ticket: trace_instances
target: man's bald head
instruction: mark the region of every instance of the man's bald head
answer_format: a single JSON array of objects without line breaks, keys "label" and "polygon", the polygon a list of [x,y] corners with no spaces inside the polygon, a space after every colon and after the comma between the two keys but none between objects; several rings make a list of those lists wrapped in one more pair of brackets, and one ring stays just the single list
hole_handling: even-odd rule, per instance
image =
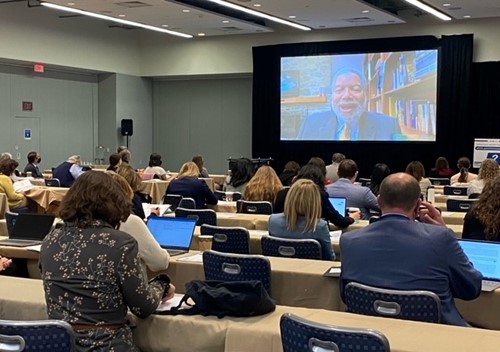
[{"label": "man's bald head", "polygon": [[398,173],[387,176],[381,183],[379,197],[379,204],[383,212],[387,212],[388,209],[399,209],[410,212],[415,208],[420,197],[420,193],[421,193],[419,185],[415,178],[408,174],[404,173]]}]

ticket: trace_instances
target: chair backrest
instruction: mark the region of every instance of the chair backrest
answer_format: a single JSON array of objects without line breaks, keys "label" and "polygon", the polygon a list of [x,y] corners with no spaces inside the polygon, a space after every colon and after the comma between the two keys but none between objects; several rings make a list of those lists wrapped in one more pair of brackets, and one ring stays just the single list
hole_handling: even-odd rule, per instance
[{"label": "chair backrest", "polygon": [[368,187],[371,183],[371,179],[369,178],[359,178],[359,183],[360,181],[361,186]]},{"label": "chair backrest", "polygon": [[181,201],[184,198],[180,195],[172,194],[165,194],[163,198],[163,204],[170,204],[170,210],[175,211],[175,210],[179,205]]},{"label": "chair backrest", "polygon": [[183,197],[180,202],[178,206],[179,207],[187,209],[196,209],[196,204],[194,199],[192,198],[187,197]]},{"label": "chair backrest", "polygon": [[322,260],[321,244],[317,240],[311,239],[287,239],[270,236],[262,236],[261,241],[262,252],[264,256],[286,257],[291,258],[314,259]]},{"label": "chair backrest", "polygon": [[211,250],[203,252],[203,265],[206,280],[237,281],[260,280],[269,294],[271,291],[271,267],[269,259],[261,255],[246,255],[242,254],[222,253]]},{"label": "chair backrest", "polygon": [[18,213],[7,211],[5,214],[6,223],[7,227],[7,230],[9,237],[12,235],[14,226],[17,218],[18,217]]},{"label": "chair backrest", "polygon": [[75,342],[73,330],[70,324],[64,321],[56,320],[30,321],[20,321],[0,320],[0,351],[39,351],[62,352],[67,352],[74,351]]},{"label": "chair backrest", "polygon": [[[226,195],[226,193],[227,192],[215,190],[214,193],[217,199],[220,200],[225,201],[227,200]],[[239,192],[232,192],[233,196],[233,201],[237,201],[241,199],[242,198],[242,194]]]},{"label": "chair backrest", "polygon": [[205,224],[201,226],[201,235],[209,235],[213,236],[212,249],[219,252],[244,254],[250,254],[249,242],[250,243],[248,230],[242,227],[218,227]]},{"label": "chair backrest", "polygon": [[475,199],[466,199],[462,200],[456,199],[447,199],[446,206],[447,204],[447,211],[456,212],[468,212],[475,201],[478,201]]},{"label": "chair backrest", "polygon": [[444,186],[443,189],[443,194],[446,195],[465,196],[467,195],[467,187],[460,187],[448,186]]},{"label": "chair backrest", "polygon": [[266,201],[252,201],[238,200],[237,203],[237,212],[240,213],[266,214],[270,215],[273,211],[273,208],[271,203]]},{"label": "chair backrest", "polygon": [[448,178],[439,178],[429,177],[429,179],[432,185],[450,185],[450,179]]},{"label": "chair backrest", "polygon": [[45,179],[45,185],[49,187],[60,187],[61,185],[59,179],[55,178],[50,178],[52,179]]},{"label": "chair backrest", "polygon": [[280,327],[283,352],[331,351],[338,352],[364,351],[381,352],[390,352],[390,345],[388,339],[381,333],[375,330],[358,328],[358,329],[339,327],[313,322],[299,317],[289,313],[285,313],[281,318],[280,323]]},{"label": "chair backrest", "polygon": [[193,218],[197,220],[196,226],[200,226],[206,224],[216,226],[217,222],[216,212],[211,209],[189,209],[178,207],[175,211],[175,216],[183,218]]},{"label": "chair backrest", "polygon": [[385,289],[373,287],[355,282],[349,282],[344,289],[344,294],[347,311],[353,313],[373,316],[390,317],[400,319],[435,323],[439,323],[441,315],[441,302],[438,296],[434,292],[419,290],[409,291]]}]

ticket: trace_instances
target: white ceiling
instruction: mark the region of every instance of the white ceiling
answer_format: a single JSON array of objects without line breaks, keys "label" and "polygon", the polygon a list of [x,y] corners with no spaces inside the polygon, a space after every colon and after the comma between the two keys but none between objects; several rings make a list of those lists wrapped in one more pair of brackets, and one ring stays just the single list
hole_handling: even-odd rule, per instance
[{"label": "white ceiling", "polygon": [[[280,26],[268,20],[259,24],[187,5],[171,0],[49,0],[48,2],[142,23],[197,36],[202,33],[207,36],[227,35],[270,32]],[[231,2],[304,25],[316,30],[333,28],[394,24],[412,21],[417,21],[421,13],[403,0],[367,0],[371,3],[388,3],[399,10],[396,15],[360,0],[228,0]],[[453,18],[453,21],[466,21],[465,15],[474,18],[500,17],[500,0],[425,0],[428,4],[444,12]],[[289,20],[289,16],[297,17]],[[446,2],[451,5],[445,7]],[[255,7],[256,3],[262,6]],[[65,16],[63,12],[58,15]],[[209,0],[197,0],[200,2]],[[436,18],[435,21],[442,21]]]}]

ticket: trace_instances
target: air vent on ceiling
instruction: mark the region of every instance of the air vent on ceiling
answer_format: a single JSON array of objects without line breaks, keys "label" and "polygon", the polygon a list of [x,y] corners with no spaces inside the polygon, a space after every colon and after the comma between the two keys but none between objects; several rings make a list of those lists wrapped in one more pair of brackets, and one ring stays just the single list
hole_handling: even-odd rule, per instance
[{"label": "air vent on ceiling", "polygon": [[237,27],[231,26],[224,26],[226,27],[221,27],[220,29],[225,32],[241,31],[242,29]]},{"label": "air vent on ceiling", "polygon": [[356,17],[352,18],[349,18],[344,20],[350,23],[363,23],[370,22],[374,21],[374,20],[368,17]]},{"label": "air vent on ceiling", "polygon": [[129,8],[134,8],[147,7],[152,5],[139,1],[126,1],[124,2],[118,2],[114,4],[120,6],[121,6]]}]

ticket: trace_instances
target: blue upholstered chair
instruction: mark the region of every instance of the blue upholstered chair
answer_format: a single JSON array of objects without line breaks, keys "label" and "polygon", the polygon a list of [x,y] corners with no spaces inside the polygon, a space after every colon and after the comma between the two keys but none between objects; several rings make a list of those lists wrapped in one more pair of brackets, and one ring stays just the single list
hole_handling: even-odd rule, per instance
[{"label": "blue upholstered chair", "polygon": [[[226,201],[227,200],[226,195],[226,193],[227,192],[215,190],[214,193],[218,200]],[[242,194],[238,192],[232,192],[233,194],[233,201],[237,201],[241,199],[242,198]]]},{"label": "blue upholstered chair", "polygon": [[261,240],[262,253],[266,256],[284,257],[291,258],[313,259],[322,260],[321,244],[316,240],[312,239],[287,239],[270,236],[263,236]]},{"label": "blue upholstered chair", "polygon": [[175,216],[183,218],[193,218],[197,220],[196,226],[200,226],[206,224],[216,226],[217,224],[216,212],[211,209],[189,209],[178,207],[175,211]]},{"label": "blue upholstered chair", "polygon": [[458,199],[447,199],[446,206],[447,204],[447,211],[454,212],[468,212],[471,208],[474,203],[478,199],[466,199],[462,200]]},{"label": "blue upholstered chair", "polygon": [[446,195],[463,196],[467,196],[467,187],[460,187],[448,186],[444,186],[443,189],[443,194]]},{"label": "blue upholstered chair", "polygon": [[264,201],[252,201],[238,200],[237,203],[237,212],[240,213],[264,214],[268,214],[268,215],[272,214],[273,210],[272,204],[270,202]]},{"label": "blue upholstered chair", "polygon": [[260,280],[269,294],[271,291],[271,268],[269,259],[261,255],[251,255],[224,253],[211,250],[203,252],[203,265],[206,280],[239,281]]},{"label": "blue upholstered chair", "polygon": [[67,352],[74,351],[74,334],[71,326],[67,322],[56,320],[30,321],[20,321],[0,320],[0,351],[23,351],[27,352],[34,351]]},{"label": "blue upholstered chair", "polygon": [[170,206],[169,210],[174,211],[178,207],[183,198],[181,195],[171,194],[165,194],[163,198],[163,204],[169,204]]},{"label": "blue upholstered chair", "polygon": [[437,178],[429,177],[429,179],[432,185],[442,185],[447,186],[445,185],[450,185],[450,179],[448,178]]},{"label": "blue upholstered chair", "polygon": [[249,243],[249,234],[248,230],[242,227],[218,227],[205,224],[201,226],[201,235],[209,235],[213,236],[212,249],[219,252],[243,254],[250,254]]},{"label": "blue upholstered chair", "polygon": [[49,187],[61,187],[59,179],[55,178],[50,178],[52,179],[45,179],[45,185]]},{"label": "blue upholstered chair", "polygon": [[352,352],[359,351],[386,352],[390,352],[390,344],[386,337],[381,333],[375,330],[369,329],[358,329],[338,327],[312,322],[289,313],[285,313],[281,318],[280,323],[281,336],[283,352],[303,352],[312,351]]},{"label": "blue upholstered chair", "polygon": [[436,323],[440,323],[441,309],[441,303],[439,298],[435,293],[428,291],[408,291],[384,289],[373,287],[355,282],[351,282],[346,285],[344,294],[347,311],[353,313],[373,316],[386,317],[408,320]]},{"label": "blue upholstered chair", "polygon": [[5,213],[6,224],[7,226],[7,230],[9,237],[10,237],[13,231],[14,226],[17,218],[18,217],[18,213],[16,213],[8,211],[8,212]]},{"label": "blue upholstered chair", "polygon": [[369,178],[359,178],[358,182],[359,181],[361,185],[361,186],[368,187],[371,183],[371,179]]},{"label": "blue upholstered chair", "polygon": [[192,198],[187,197],[183,197],[180,202],[178,206],[178,207],[188,209],[196,209],[196,204],[194,199]]}]

